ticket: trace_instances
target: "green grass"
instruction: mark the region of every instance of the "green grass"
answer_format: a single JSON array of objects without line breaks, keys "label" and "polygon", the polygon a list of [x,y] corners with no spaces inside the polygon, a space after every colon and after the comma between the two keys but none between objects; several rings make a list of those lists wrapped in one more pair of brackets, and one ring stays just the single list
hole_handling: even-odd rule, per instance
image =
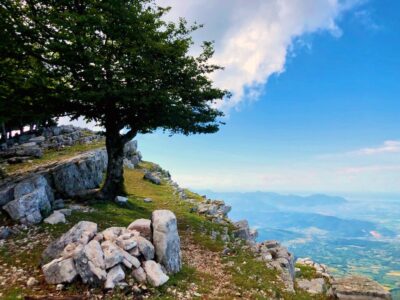
[{"label": "green grass", "polygon": [[39,158],[33,159],[29,162],[19,163],[21,164],[7,165],[5,168],[6,173],[10,175],[16,172],[26,171],[34,168],[41,165],[45,164],[49,164],[55,162],[72,157],[81,153],[100,148],[104,146],[104,141],[100,141],[87,144],[78,144],[71,146],[66,147],[59,150],[51,149],[44,151],[43,157]]},{"label": "green grass", "polygon": [[299,275],[296,276],[299,278],[306,279],[311,280],[309,279],[317,278],[318,276],[315,269],[311,266],[309,266],[302,264],[297,263],[295,266],[295,267],[300,269],[300,271]]}]

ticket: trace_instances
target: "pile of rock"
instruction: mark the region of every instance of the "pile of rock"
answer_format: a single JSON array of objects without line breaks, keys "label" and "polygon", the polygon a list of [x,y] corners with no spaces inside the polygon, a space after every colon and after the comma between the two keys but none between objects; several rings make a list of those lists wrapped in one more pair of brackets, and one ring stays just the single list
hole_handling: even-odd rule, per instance
[{"label": "pile of rock", "polygon": [[142,219],[135,220],[127,227],[112,227],[97,233],[97,223],[81,221],[64,234],[57,240],[48,246],[42,255],[45,261],[52,259],[49,263],[45,264],[42,268],[46,281],[51,284],[61,284],[70,283],[80,278],[83,283],[93,286],[102,286],[107,289],[112,289],[116,286],[127,286],[127,280],[130,276],[138,283],[148,283],[153,286],[160,286],[169,280],[168,274],[180,272],[181,266],[180,239],[178,234],[176,216],[169,210],[157,210],[152,213],[152,220]]},{"label": "pile of rock", "polygon": [[88,129],[81,128],[70,125],[65,125],[61,126],[57,126],[46,128],[44,128],[41,136],[34,138],[41,143],[42,147],[46,149],[51,148],[59,149],[65,146],[70,146],[76,144],[86,144],[98,141],[103,138],[101,135]]},{"label": "pile of rock", "polygon": [[35,133],[28,133],[21,135],[7,141],[7,143],[0,146],[0,158],[5,159],[8,163],[13,164],[23,162],[32,158],[39,158],[43,156],[43,150],[48,149],[58,149],[76,144],[86,144],[101,140],[103,136],[95,132],[70,125],[63,126],[56,126],[43,129]]},{"label": "pile of rock", "polygon": [[294,282],[295,274],[294,261],[294,257],[286,248],[281,245],[276,241],[270,240],[272,241],[266,241],[259,243],[255,243],[252,247],[253,252],[257,255],[258,259],[264,261],[268,268],[273,268],[279,271],[280,276],[285,286],[288,291],[293,292],[294,290]]},{"label": "pile of rock", "polygon": [[[296,260],[296,264],[300,265],[304,265],[310,267],[312,267],[315,271],[317,276],[324,278],[329,281],[333,280],[332,279],[332,277],[330,273],[329,272],[328,267],[324,264],[320,264],[311,260],[310,258],[299,258]],[[300,272],[300,269],[296,268],[296,272]]]},{"label": "pile of rock", "polygon": [[142,161],[142,157],[141,153],[137,150],[138,146],[136,140],[133,140],[124,145],[124,166],[129,169],[133,169]]}]

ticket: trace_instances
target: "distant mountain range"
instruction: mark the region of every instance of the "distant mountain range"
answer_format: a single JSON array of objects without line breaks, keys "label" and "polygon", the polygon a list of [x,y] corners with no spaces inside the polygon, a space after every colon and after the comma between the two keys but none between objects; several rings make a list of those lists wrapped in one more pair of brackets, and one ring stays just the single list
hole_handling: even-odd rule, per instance
[{"label": "distant mountain range", "polygon": [[232,203],[239,201],[241,206],[245,203],[253,205],[261,205],[265,208],[266,206],[275,207],[294,207],[336,205],[343,204],[347,202],[345,198],[337,196],[331,196],[323,194],[316,194],[308,196],[290,195],[292,194],[286,195],[270,192],[246,192],[242,193],[238,192],[224,192],[202,191],[202,194],[205,194],[209,197],[217,199],[222,199]]}]

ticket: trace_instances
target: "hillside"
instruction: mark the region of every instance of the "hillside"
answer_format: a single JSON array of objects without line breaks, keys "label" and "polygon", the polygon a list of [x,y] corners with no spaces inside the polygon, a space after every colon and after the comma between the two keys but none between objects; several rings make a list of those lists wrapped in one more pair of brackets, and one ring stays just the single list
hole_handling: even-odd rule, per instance
[{"label": "hillside", "polygon": [[[290,253],[276,241],[270,240],[259,243],[254,242],[257,233],[249,228],[247,221],[233,222],[226,216],[231,208],[222,201],[211,199],[181,188],[171,180],[170,174],[154,163],[142,161],[135,141],[130,142],[124,149],[125,180],[126,200],[98,202],[86,197],[86,201],[77,202],[81,193],[101,185],[107,159],[101,136],[72,127],[64,127],[61,131],[56,128],[50,129],[60,135],[45,137],[33,137],[26,147],[23,143],[13,147],[34,148],[43,153],[37,158],[30,157],[16,163],[14,158],[8,158],[4,169],[7,174],[0,182],[0,200],[3,210],[0,215],[0,299],[7,299],[226,299],[329,299],[340,293],[340,289],[349,285],[346,280],[355,283],[350,293],[363,293],[367,285],[373,287],[374,291],[386,297],[385,292],[376,283],[360,278],[351,278],[344,280],[342,286],[337,285],[325,267],[308,259],[299,260],[294,268],[294,255]],[[43,254],[47,247],[81,221],[94,222],[101,236],[105,229],[126,227],[137,219],[152,219],[152,213],[159,209],[170,210],[177,220],[183,264],[179,272],[175,274],[168,273],[169,279],[164,285],[154,288],[147,272],[147,284],[141,283],[126,269],[125,283],[113,289],[104,289],[102,284],[88,285],[79,280],[61,284],[50,284],[42,265],[47,263]],[[48,141],[67,141],[69,145],[59,144],[54,149]],[[44,210],[39,206],[47,203]],[[71,134],[76,137],[71,143]],[[141,264],[148,263],[146,258]]]},{"label": "hillside", "polygon": [[[221,238],[224,226],[213,223],[204,216],[191,212],[192,205],[188,202],[181,201],[172,187],[165,183],[157,185],[143,179],[143,169],[152,169],[155,165],[143,161],[137,169],[125,169],[125,186],[130,200],[124,207],[113,202],[101,203],[85,203],[82,209],[73,211],[67,218],[67,224],[50,225],[42,223],[36,226],[27,227],[23,225],[18,226],[18,232],[0,245],[0,269],[1,273],[0,294],[1,299],[19,299],[25,296],[35,297],[44,296],[69,296],[80,297],[80,295],[104,295],[101,289],[90,290],[81,284],[74,284],[58,292],[55,286],[46,284],[39,267],[41,254],[49,242],[59,236],[80,220],[95,221],[101,229],[112,226],[126,226],[133,220],[139,218],[149,218],[153,210],[162,208],[171,210],[177,215],[184,264],[181,272],[171,278],[166,285],[158,289],[142,286],[137,296],[152,299],[188,299],[192,298],[215,299],[230,299],[242,297],[248,299],[282,298],[286,299],[324,299],[324,296],[312,297],[301,291],[296,292],[296,298],[291,293],[286,293],[276,271],[266,268],[262,262],[256,260],[254,255],[242,241],[234,240],[225,245]],[[53,162],[55,157],[65,159],[82,151],[82,146],[73,146],[59,153],[48,151],[43,158],[35,162],[35,166]],[[131,291],[126,295],[124,291],[115,291],[114,294],[106,294],[106,298],[121,299],[130,297]],[[33,276],[39,280],[39,284],[31,288],[25,286],[28,278]],[[202,197],[189,191],[185,191],[192,200],[203,201]],[[30,163],[20,165],[19,169],[28,170]],[[10,224],[10,220],[3,215],[2,224]],[[154,201],[150,203],[142,202],[144,198],[150,198]],[[223,250],[228,247],[230,251],[228,255],[223,255]],[[99,145],[85,148],[95,148]]]}]

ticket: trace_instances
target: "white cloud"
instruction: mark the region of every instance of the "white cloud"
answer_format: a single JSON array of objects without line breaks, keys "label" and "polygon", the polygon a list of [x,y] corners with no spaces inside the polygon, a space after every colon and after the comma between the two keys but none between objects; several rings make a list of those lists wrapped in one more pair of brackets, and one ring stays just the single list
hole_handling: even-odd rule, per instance
[{"label": "white cloud", "polygon": [[251,100],[259,95],[271,75],[284,72],[287,55],[296,39],[306,34],[324,31],[330,32],[333,36],[341,36],[341,31],[337,24],[337,20],[346,11],[363,2],[363,0],[254,0],[250,1],[240,0],[185,0],[159,0],[158,3],[162,5],[169,5],[173,8],[170,17],[174,19],[181,16],[193,21],[205,24],[205,28],[200,31],[195,37],[196,41],[207,40],[216,40],[216,49],[215,62],[225,67],[225,71],[216,73],[213,78],[218,85],[233,92],[234,96],[229,101],[222,104],[223,108],[235,107],[245,99]]},{"label": "white cloud", "polygon": [[384,172],[385,173],[395,171],[393,172],[397,172],[400,171],[400,165],[367,165],[369,166],[365,166],[347,167],[339,170],[339,173],[351,175],[370,173],[375,174]]},{"label": "white cloud", "polygon": [[383,145],[377,147],[365,148],[359,150],[354,152],[355,154],[364,155],[384,154],[385,153],[399,153],[400,151],[400,141],[392,140],[388,140],[383,143]]}]

